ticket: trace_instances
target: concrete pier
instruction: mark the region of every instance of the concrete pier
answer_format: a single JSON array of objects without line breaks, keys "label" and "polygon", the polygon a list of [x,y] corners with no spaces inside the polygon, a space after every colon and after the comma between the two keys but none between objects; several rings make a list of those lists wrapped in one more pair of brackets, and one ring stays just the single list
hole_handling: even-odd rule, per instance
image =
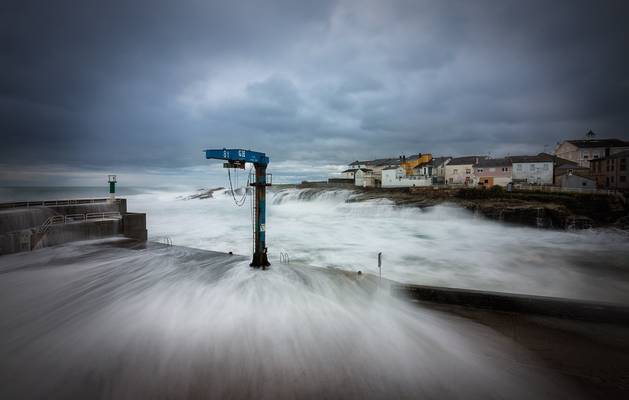
[{"label": "concrete pier", "polygon": [[418,301],[428,303],[462,306],[478,309],[497,311],[513,312],[531,315],[538,315],[565,319],[629,325],[629,307],[608,303],[549,297],[454,288],[392,283],[391,289],[392,294]]},{"label": "concrete pier", "polygon": [[69,200],[37,201],[5,203],[0,204],[0,255],[32,250],[38,248],[66,243],[72,241],[103,238],[119,235],[124,235],[130,238],[141,241],[147,240],[146,221],[146,215],[141,213],[128,213],[126,199],[117,199],[113,202],[108,199],[73,199]]},{"label": "concrete pier", "polygon": [[[157,345],[166,332],[180,332],[171,320],[193,308],[190,314],[194,328],[207,319],[204,313],[224,314],[207,303],[231,293],[238,299],[252,297],[257,301],[276,297],[264,289],[279,275],[288,311],[294,287],[318,297],[343,307],[349,293],[359,294],[361,308],[350,308],[345,315],[350,321],[372,313],[379,303],[390,303],[389,312],[402,307],[421,320],[428,332],[436,320],[442,321],[462,335],[472,334],[481,325],[485,344],[502,352],[482,355],[492,365],[503,365],[558,377],[557,382],[568,383],[586,398],[625,398],[629,393],[629,327],[623,323],[586,321],[529,313],[524,309],[505,311],[507,307],[486,307],[495,297],[484,292],[471,294],[440,288],[414,291],[425,298],[409,309],[408,303],[382,295],[390,288],[396,294],[413,293],[396,282],[379,281],[374,275],[279,263],[270,270],[254,274],[247,269],[248,257],[146,242],[141,245],[136,240],[112,240],[99,243],[87,242],[48,249],[55,258],[34,253],[0,258],[0,286],[5,306],[0,316],[8,328],[2,334],[6,340],[0,341],[0,352],[10,355],[0,360],[0,370],[6,383],[0,391],[7,398],[36,398],[41,392],[67,398],[85,398],[102,397],[108,387],[98,382],[121,383],[123,389],[134,388],[136,398],[155,393],[138,378],[138,371],[145,371],[153,377],[153,365],[171,366],[178,371],[150,380],[161,390],[177,389],[178,378],[190,385],[182,397],[203,397],[208,389],[203,384],[208,377],[229,379],[225,369],[231,358],[221,359],[216,370],[204,369],[214,353],[202,356],[203,362],[189,371],[160,357],[164,348]],[[217,349],[234,344],[229,357],[265,349],[252,338],[248,350],[231,338],[218,346],[210,340],[195,342],[194,330],[182,330],[182,335],[167,336],[167,344],[179,349],[197,343],[195,349]],[[346,376],[338,390],[358,382],[361,399],[373,394],[352,368],[345,368]],[[238,365],[238,371],[249,371],[224,393],[237,393],[258,377],[246,363]],[[294,318],[303,317],[317,311],[307,307],[288,318],[283,317],[274,334],[292,332]],[[349,332],[358,340],[375,335],[386,338],[389,333],[386,325],[362,332]],[[453,373],[431,364],[428,358],[425,368],[448,379]],[[229,327],[231,312],[213,320],[209,326]],[[327,346],[335,346],[337,342],[316,341],[317,355],[326,354]],[[247,278],[234,287],[232,268],[241,269]],[[346,353],[332,359],[327,369],[348,363]],[[51,342],[56,345],[54,359],[44,357],[37,344],[48,350]],[[293,345],[302,350],[308,336],[295,334]],[[22,347],[13,347],[16,338],[33,336],[39,341],[24,341]],[[319,284],[334,281],[337,289],[319,290]],[[31,286],[27,293],[15,289],[14,281]],[[29,317],[29,324],[20,324],[16,315]],[[206,291],[212,293],[195,303],[195,298]],[[248,320],[238,320],[236,331]],[[131,368],[139,359],[143,368]],[[305,369],[313,361],[315,357],[305,360]],[[156,313],[152,318],[142,318],[148,312]],[[133,262],[134,268],[117,268]],[[363,351],[352,346],[350,354]],[[274,360],[264,359],[267,368]],[[452,355],[463,349],[452,348]],[[325,385],[316,387],[325,393]],[[264,284],[248,286],[261,280]],[[364,364],[350,364],[355,369]],[[317,376],[307,375],[308,382]],[[116,334],[122,330],[130,335]],[[450,299],[438,302],[426,300]]]}]

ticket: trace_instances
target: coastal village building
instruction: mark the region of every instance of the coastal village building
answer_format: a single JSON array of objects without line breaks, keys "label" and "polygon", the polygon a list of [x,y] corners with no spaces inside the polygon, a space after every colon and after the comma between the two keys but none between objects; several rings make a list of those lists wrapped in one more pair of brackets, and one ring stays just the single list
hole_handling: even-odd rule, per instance
[{"label": "coastal village building", "polygon": [[385,168],[395,166],[399,166],[400,162],[400,158],[387,158],[383,159],[379,159],[366,161],[355,161],[349,164],[350,168],[356,168],[355,177],[355,185],[362,187],[381,187],[382,175],[382,170]]},{"label": "coastal village building", "polygon": [[524,183],[538,185],[552,185],[554,180],[553,169],[553,156],[545,153],[541,153],[535,156],[513,156],[509,157],[512,163],[512,179],[513,183]]},{"label": "coastal village building", "polygon": [[496,185],[506,187],[508,183],[512,182],[512,163],[510,159],[506,158],[500,158],[498,159],[481,159],[473,166],[474,168],[475,181],[478,185],[486,188],[490,188]]},{"label": "coastal village building", "polygon": [[582,167],[576,162],[568,160],[555,156],[554,157],[554,166],[553,171],[555,179],[555,183],[557,183],[559,177],[568,173],[579,173],[583,175],[589,175],[590,171],[590,168]]},{"label": "coastal village building", "polygon": [[341,178],[348,179],[354,179],[357,168],[349,168],[351,169],[347,169],[341,172]]},{"label": "coastal village building", "polygon": [[585,139],[579,140],[568,140],[561,142],[555,150],[554,154],[559,157],[575,162],[580,166],[589,168],[590,161],[600,159],[624,151],[629,150],[629,142],[614,138],[610,139],[596,139],[593,132],[589,131]]},{"label": "coastal village building", "polygon": [[487,158],[482,156],[468,156],[462,157],[452,158],[445,167],[445,182],[448,184],[452,184],[456,185],[460,184],[465,185],[472,185],[474,180],[474,165],[478,163],[482,159]]},{"label": "coastal village building", "polygon": [[364,168],[360,168],[355,170],[354,177],[354,185],[361,187],[374,187],[375,183],[374,177],[372,169]]},{"label": "coastal village building", "polygon": [[434,184],[445,184],[446,180],[445,179],[446,166],[452,159],[452,157],[447,156],[441,157],[433,158],[432,163],[432,180]]},{"label": "coastal village building", "polygon": [[616,189],[625,190],[629,189],[629,150],[623,152],[617,153],[601,159],[591,160],[590,167],[590,172],[596,181],[597,187],[608,189]]},{"label": "coastal village building", "polygon": [[417,166],[422,165],[426,165],[432,161],[432,154],[424,154],[420,153],[416,156],[412,156],[408,158],[402,155],[402,160],[400,164],[405,170],[405,173],[407,176],[414,175],[414,170]]},{"label": "coastal village building", "polygon": [[596,181],[589,173],[585,173],[581,171],[576,172],[567,172],[556,177],[555,183],[561,187],[567,189],[596,189]]},{"label": "coastal village building", "polygon": [[404,156],[401,156],[397,158],[387,158],[364,161],[355,161],[349,164],[350,169],[345,171],[348,171],[354,169],[354,181],[356,186],[365,187],[382,187],[382,173],[385,168],[398,167],[402,166],[404,170],[412,169],[409,165],[414,166],[423,160],[433,158],[430,154],[423,155],[420,153],[408,157]]},{"label": "coastal village building", "polygon": [[433,160],[431,160],[431,161],[420,164],[413,168],[412,172],[412,176],[421,177],[421,178],[428,179],[432,182],[433,172]]},{"label": "coastal village building", "polygon": [[[405,187],[412,187],[431,186],[432,182],[431,176],[419,175],[421,174],[406,175],[406,170],[403,166],[389,167],[382,170],[382,188]],[[425,168],[417,166],[416,168]]]}]

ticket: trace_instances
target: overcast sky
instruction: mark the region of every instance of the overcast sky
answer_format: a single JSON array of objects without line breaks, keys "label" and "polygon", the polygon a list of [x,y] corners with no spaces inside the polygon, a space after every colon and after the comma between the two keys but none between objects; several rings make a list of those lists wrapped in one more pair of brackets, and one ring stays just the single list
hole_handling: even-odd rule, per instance
[{"label": "overcast sky", "polygon": [[4,184],[98,184],[105,173],[118,172],[132,184],[162,182],[197,182],[207,176],[224,176],[218,165],[203,159],[203,148],[247,148],[268,153],[273,173],[285,180],[319,177],[352,160],[425,152],[442,155],[539,153],[552,150],[558,140],[582,137],[591,128],[601,137],[629,138],[629,1],[615,1],[470,1],[366,1],[208,1],[100,1],[2,1],[0,21],[0,181]]}]

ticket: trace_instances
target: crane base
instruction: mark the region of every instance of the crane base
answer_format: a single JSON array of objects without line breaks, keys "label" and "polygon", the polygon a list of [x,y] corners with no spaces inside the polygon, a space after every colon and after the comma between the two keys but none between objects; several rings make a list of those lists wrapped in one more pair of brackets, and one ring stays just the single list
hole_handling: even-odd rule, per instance
[{"label": "crane base", "polygon": [[267,255],[266,253],[255,253],[252,261],[250,264],[251,267],[258,268],[263,268],[263,269],[271,265],[268,260]]}]

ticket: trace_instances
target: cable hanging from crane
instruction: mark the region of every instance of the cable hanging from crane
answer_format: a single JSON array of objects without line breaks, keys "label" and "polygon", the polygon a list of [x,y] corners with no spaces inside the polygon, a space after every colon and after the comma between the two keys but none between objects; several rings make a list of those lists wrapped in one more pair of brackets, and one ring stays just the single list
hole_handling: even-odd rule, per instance
[{"label": "cable hanging from crane", "polygon": [[[253,167],[251,167],[248,176],[246,185],[242,197],[236,198],[235,192],[233,186],[231,174],[231,168],[227,168],[228,175],[229,179],[230,190],[235,206],[242,207],[246,201],[247,191],[250,184],[250,180],[251,172]],[[238,186],[238,176],[236,173],[237,186]]]}]

